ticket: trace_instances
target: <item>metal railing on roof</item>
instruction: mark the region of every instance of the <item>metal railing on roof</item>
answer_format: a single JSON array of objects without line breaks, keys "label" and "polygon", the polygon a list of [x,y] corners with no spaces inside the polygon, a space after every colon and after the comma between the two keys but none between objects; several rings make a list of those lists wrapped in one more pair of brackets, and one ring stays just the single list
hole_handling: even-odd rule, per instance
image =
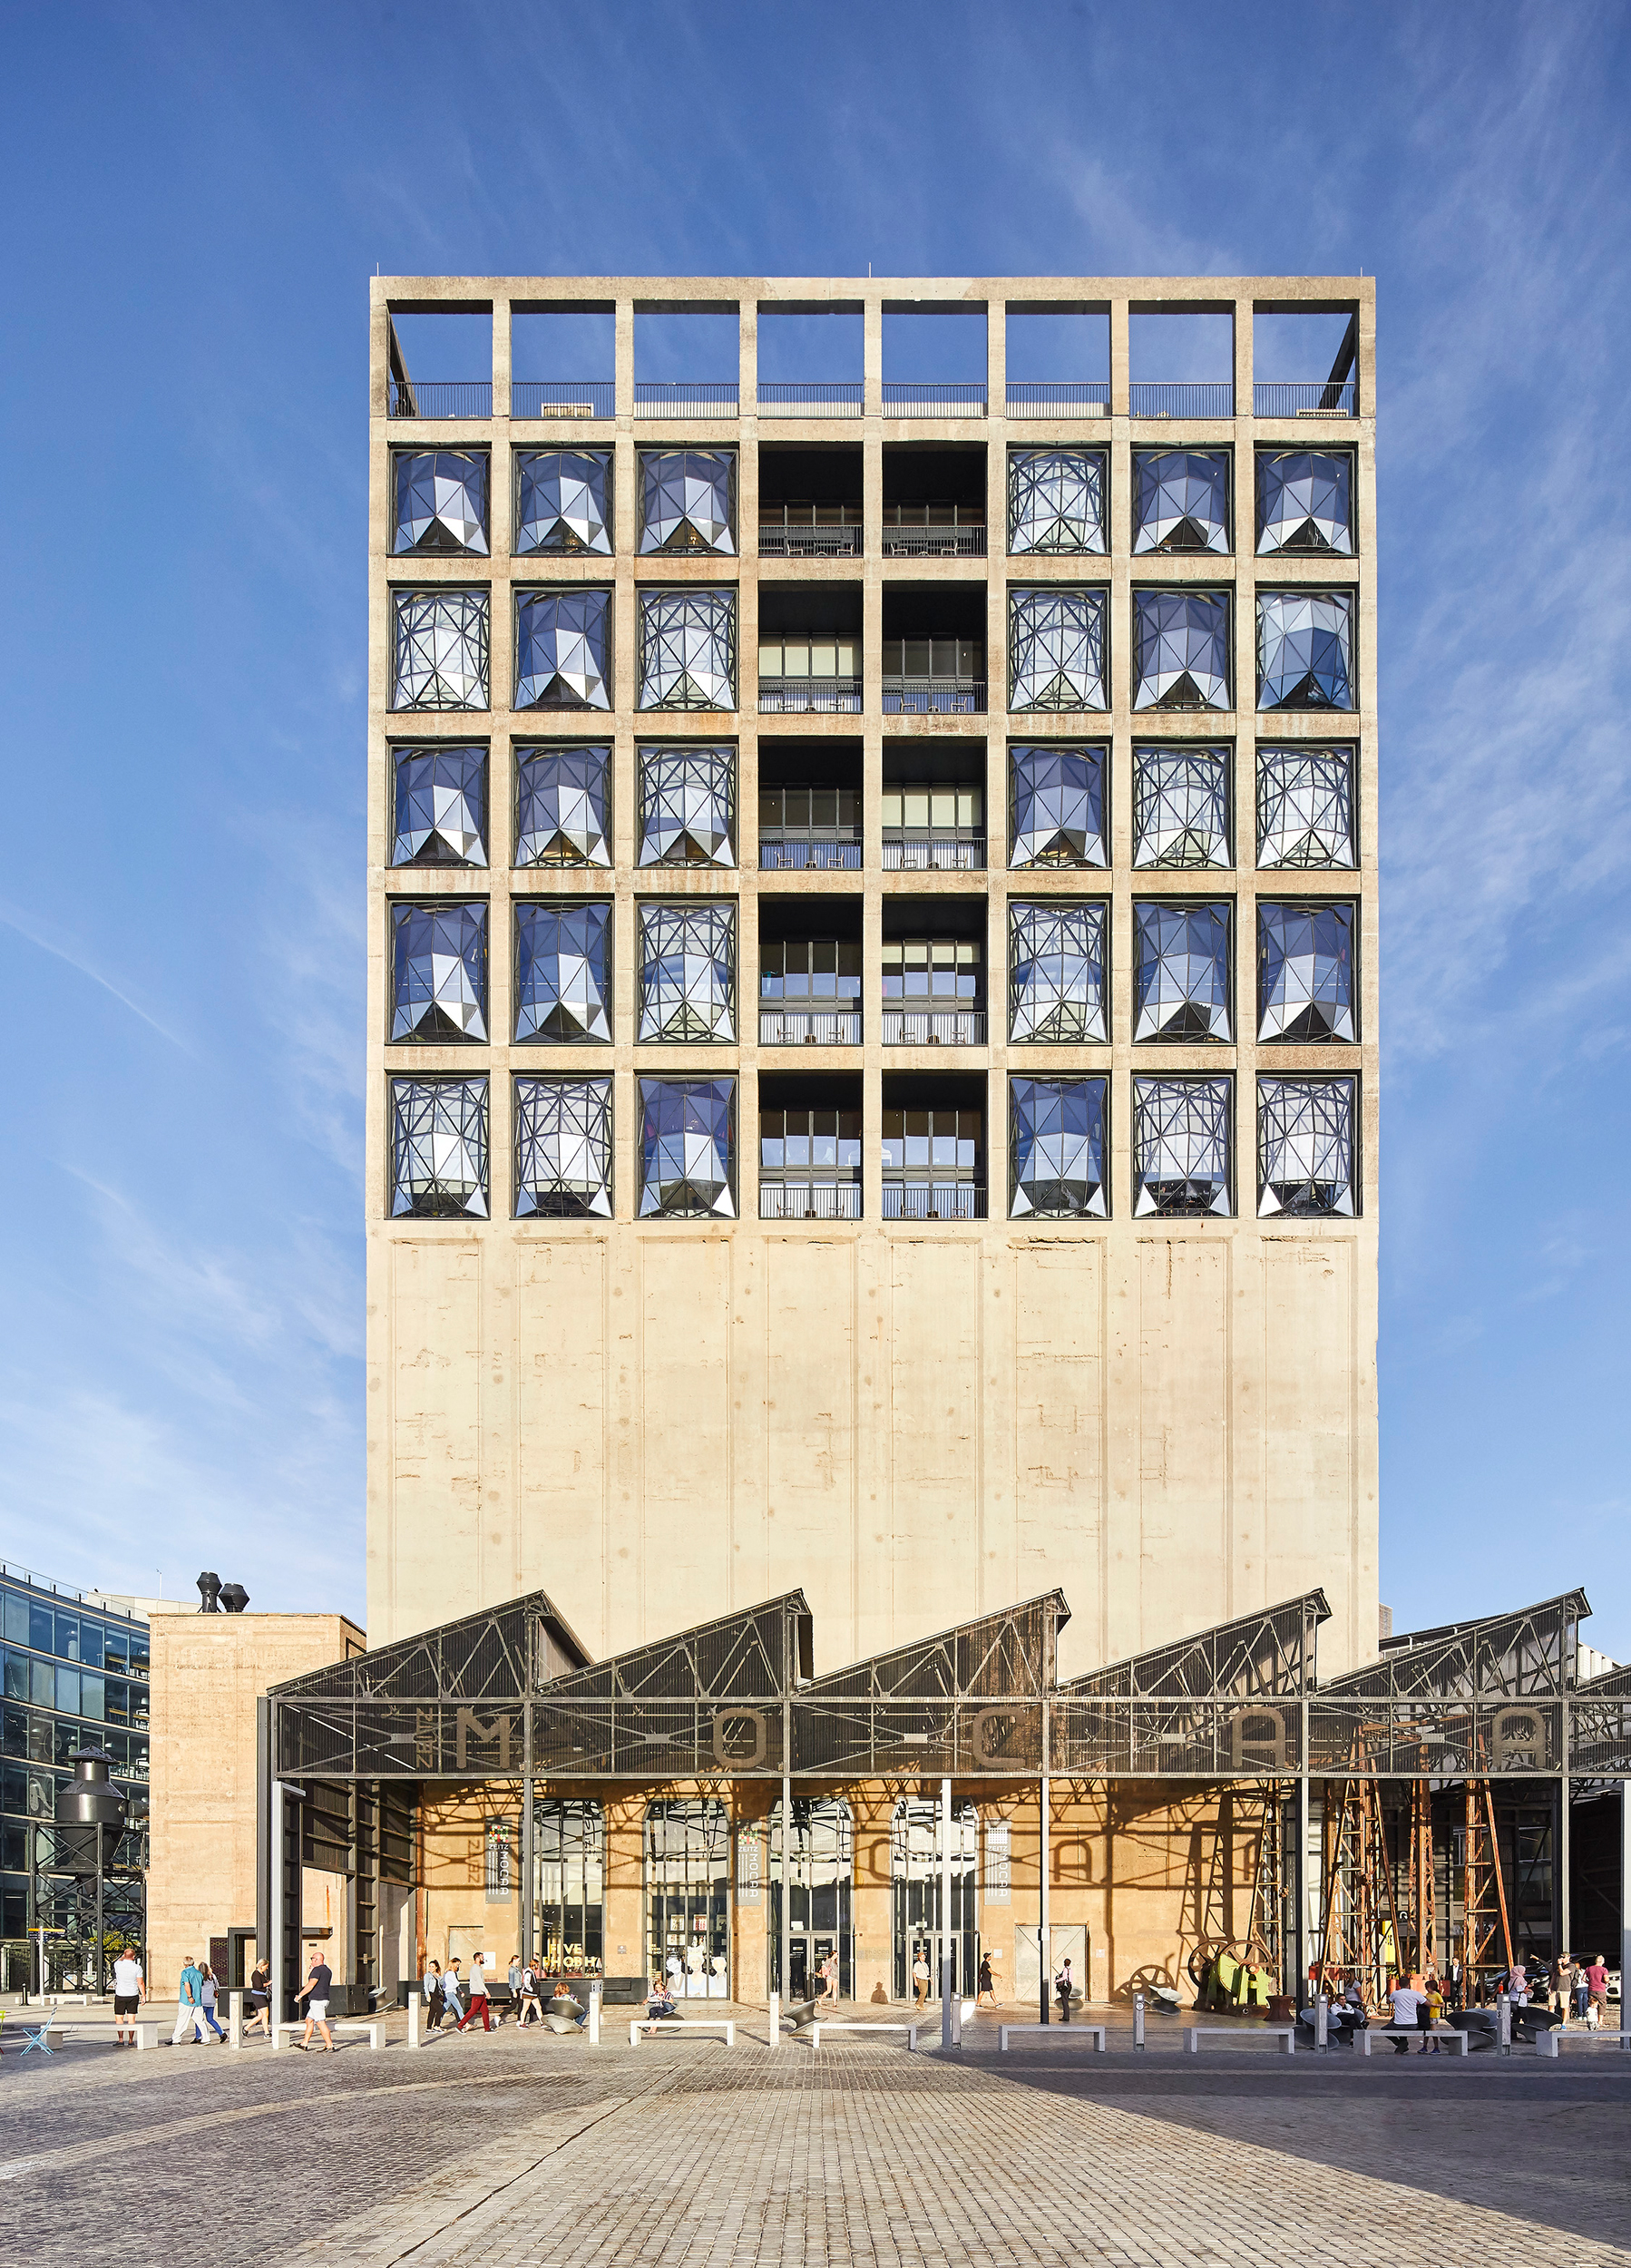
[{"label": "metal railing on roof", "polygon": [[1108,382],[1010,382],[1006,385],[1006,411],[1010,417],[1052,417],[1085,415],[1102,417],[1109,413],[1110,390]]},{"label": "metal railing on roof", "polygon": [[392,377],[388,381],[388,415],[393,418],[457,419],[488,419],[492,416],[493,395],[492,382],[406,382]]},{"label": "metal railing on roof", "polygon": [[987,841],[983,834],[968,836],[884,829],[883,840],[883,866],[884,871],[977,871],[984,869],[987,860]]},{"label": "metal railing on roof", "polygon": [[986,1186],[971,1181],[903,1181],[884,1179],[882,1189],[882,1217],[888,1220],[982,1219],[986,1217]]},{"label": "metal railing on roof", "polygon": [[738,415],[739,389],[737,382],[635,381],[635,413],[638,417],[734,417]]},{"label": "metal railing on roof", "polygon": [[985,557],[987,549],[987,530],[983,522],[953,525],[941,524],[885,523],[882,532],[882,552],[884,557]]},{"label": "metal railing on roof", "polygon": [[923,678],[884,675],[882,683],[882,706],[886,714],[958,714],[984,712],[987,703],[987,680],[971,678]]},{"label": "metal railing on roof", "polygon": [[797,1009],[780,1007],[760,1007],[759,1044],[767,1046],[796,1045],[859,1046],[862,1041],[862,1018],[859,1011]]},{"label": "metal railing on roof", "polygon": [[1129,386],[1129,414],[1136,417],[1226,418],[1234,415],[1234,388],[1232,381],[1171,384],[1135,384]]},{"label": "metal railing on roof", "polygon": [[860,1182],[760,1182],[760,1218],[768,1219],[859,1220],[862,1217],[862,1191]]},{"label": "metal railing on roof", "polygon": [[61,1584],[40,1572],[12,1563],[0,1561],[0,1579],[22,1583],[34,1589],[48,1593],[55,1598],[90,1608],[99,1613],[118,1617],[127,1621],[146,1625],[144,1618],[134,1615],[129,1608],[112,1603],[112,1595],[103,1592],[86,1592],[75,1587]]},{"label": "metal railing on roof", "polygon": [[934,1045],[984,1046],[987,1033],[987,1016],[984,1011],[965,1009],[921,1011],[886,1008],[881,1012],[880,1041],[884,1046]]},{"label": "metal railing on roof", "polygon": [[987,390],[985,383],[886,382],[882,387],[882,409],[884,417],[913,418],[983,417],[986,414]]},{"label": "metal railing on roof", "polygon": [[1322,416],[1354,416],[1357,413],[1357,381],[1351,376],[1342,381],[1293,382],[1254,382],[1254,415],[1259,417]]},{"label": "metal railing on roof", "polygon": [[863,382],[818,383],[806,382],[767,382],[760,379],[756,389],[759,415],[794,418],[860,417],[864,409]]},{"label": "metal railing on roof", "polygon": [[861,556],[864,534],[861,524],[805,524],[760,521],[758,534],[758,552],[762,558],[786,558],[835,556]]},{"label": "metal railing on roof", "polygon": [[760,677],[758,683],[758,706],[761,713],[859,713],[862,707],[863,680],[857,677]]},{"label": "metal railing on roof", "polygon": [[511,417],[517,419],[535,418],[558,419],[573,417],[611,419],[615,414],[615,385],[611,382],[512,380]]},{"label": "metal railing on roof", "polygon": [[855,869],[863,865],[863,846],[859,829],[761,829],[759,838],[759,863],[761,869],[785,871]]}]

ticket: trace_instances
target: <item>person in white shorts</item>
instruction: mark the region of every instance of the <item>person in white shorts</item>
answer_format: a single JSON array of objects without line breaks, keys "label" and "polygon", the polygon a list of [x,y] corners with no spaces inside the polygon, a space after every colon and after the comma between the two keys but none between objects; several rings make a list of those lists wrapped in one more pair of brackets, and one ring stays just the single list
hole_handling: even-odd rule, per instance
[{"label": "person in white shorts", "polygon": [[326,2052],[336,2052],[327,2022],[328,2004],[332,1985],[332,1972],[319,1952],[315,1958],[306,1983],[295,1998],[306,2001],[306,2024],[299,2045],[303,2049],[308,2048],[314,2026],[321,2032]]},{"label": "person in white shorts", "polygon": [[[113,2002],[116,2046],[137,2046],[136,2019],[144,1992],[144,1978],[140,1960],[132,1950],[128,1950],[116,1958],[113,1966]],[[125,2038],[125,2026],[129,2022],[129,2039]]]}]

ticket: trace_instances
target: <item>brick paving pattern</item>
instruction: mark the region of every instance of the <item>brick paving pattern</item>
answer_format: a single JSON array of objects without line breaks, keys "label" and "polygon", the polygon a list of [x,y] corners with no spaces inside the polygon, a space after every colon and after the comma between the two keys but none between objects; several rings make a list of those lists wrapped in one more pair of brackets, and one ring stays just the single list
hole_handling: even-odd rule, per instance
[{"label": "brick paving pattern", "polygon": [[1344,2268],[1592,2268],[1631,2263],[1631,2077],[1607,2057],[1558,2068],[1527,2057],[1372,2062],[1270,2057],[1259,2044],[1179,2059],[1176,2028],[1138,2058],[1116,2034],[1105,2058],[1049,2042],[999,2058],[989,2025],[969,2026],[961,2057],[863,2043],[767,2048],[763,2011],[741,2010],[737,2047],[664,2038],[631,2051],[610,2020],[604,2047],[534,2031],[439,2040],[411,2056],[396,2022],[386,2053],[351,2046],[337,2058],[190,2047],[141,2054],[80,2043],[50,2062],[7,2048],[0,2070],[0,2264],[99,2262],[115,2268],[231,2268],[268,2262],[419,2268],[1056,2268],[1089,2261],[1129,2268],[1247,2268],[1306,2260]]}]

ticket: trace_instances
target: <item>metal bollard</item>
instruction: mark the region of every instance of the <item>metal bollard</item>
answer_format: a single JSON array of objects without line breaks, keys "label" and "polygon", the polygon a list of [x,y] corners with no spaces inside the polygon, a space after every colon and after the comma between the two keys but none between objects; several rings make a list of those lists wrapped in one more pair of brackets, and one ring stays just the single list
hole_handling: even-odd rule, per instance
[{"label": "metal bollard", "polygon": [[1146,1999],[1142,1992],[1136,1992],[1133,1999],[1134,2019],[1134,2047],[1136,2051],[1143,2052],[1145,2048]]},{"label": "metal bollard", "polygon": [[591,1986],[588,2015],[589,2045],[596,2048],[601,2045],[601,2030],[602,1988],[598,1982]]},{"label": "metal bollard", "polygon": [[423,2044],[421,2021],[423,2002],[421,1991],[417,1989],[411,1989],[407,2001],[408,2026],[407,2030],[407,2045],[410,2049],[418,2049]]},{"label": "metal bollard", "polygon": [[1328,2025],[1329,2021],[1329,2003],[1325,1994],[1316,1994],[1314,2005],[1314,2041],[1316,2052],[1329,2052]]},{"label": "metal bollard", "polygon": [[780,2041],[780,1994],[773,1990],[769,1996],[769,2045],[772,2049],[778,2048]]},{"label": "metal bollard", "polygon": [[1503,1994],[1498,1997],[1498,2027],[1499,2053],[1503,2056],[1510,2057],[1512,2047],[1512,2034],[1511,2000],[1509,1995]]},{"label": "metal bollard", "polygon": [[243,2014],[244,1994],[241,1989],[233,1989],[229,1994],[229,2018],[228,2038],[230,2047],[238,2049],[243,2047]]}]

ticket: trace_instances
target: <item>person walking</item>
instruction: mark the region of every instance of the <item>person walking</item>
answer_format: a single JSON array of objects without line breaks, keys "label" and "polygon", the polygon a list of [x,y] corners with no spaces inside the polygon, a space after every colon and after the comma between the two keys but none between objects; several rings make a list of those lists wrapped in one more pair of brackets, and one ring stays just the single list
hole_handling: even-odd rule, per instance
[{"label": "person walking", "polygon": [[[523,1963],[519,1950],[512,1955],[507,1972],[507,1979],[511,1999],[510,2002],[512,2013],[519,2025],[523,1988]],[[498,2019],[501,2026],[503,2019],[502,2012]]]},{"label": "person walking", "polygon": [[1071,1971],[1070,1957],[1066,1957],[1054,1980],[1054,1990],[1060,2004],[1062,2022],[1068,2023],[1070,2019],[1070,2004],[1075,1988]]},{"label": "person walking", "polygon": [[193,2044],[200,2044],[203,2038],[201,1989],[201,1975],[191,1955],[187,1955],[179,1982],[179,2010],[177,2023],[171,2044],[181,2044],[184,2035],[190,2031],[194,2036]]},{"label": "person walking", "polygon": [[529,2019],[529,2012],[540,2026],[543,2021],[538,1970],[532,1961],[529,1960],[522,1964],[520,1975],[520,1998],[517,2021],[519,2027],[524,2027]]},{"label": "person walking", "polygon": [[479,2013],[483,2030],[489,2033],[493,2028],[489,2009],[488,1986],[485,1964],[491,1957],[479,1952],[473,1960],[469,1981],[469,2003],[456,2028],[461,2033]]},{"label": "person walking", "polygon": [[444,2014],[452,2017],[456,2027],[464,2013],[464,1983],[460,1974],[461,1961],[459,1957],[451,1957],[442,1978]]},{"label": "person walking", "polygon": [[433,2031],[440,2029],[444,2011],[444,1983],[440,1964],[430,1959],[421,1980],[422,1990],[425,2011],[425,2029]]},{"label": "person walking", "polygon": [[270,2038],[270,1963],[262,1958],[253,1968],[246,1995],[251,2017],[244,2034],[259,2029]]},{"label": "person walking", "polygon": [[[144,1991],[144,1979],[140,1960],[133,1950],[127,1947],[115,1960],[113,1966],[113,2005],[116,2046],[137,2047],[136,2019]],[[124,2028],[128,2019],[130,2038],[126,2041]]]},{"label": "person walking", "polygon": [[931,1977],[923,1949],[920,1944],[913,1961],[911,1973],[914,1989],[916,2009],[921,2010],[925,2007]]},{"label": "person walking", "polygon": [[1577,1963],[1573,1971],[1574,2012],[1577,2019],[1584,2021],[1587,2015],[1589,2001],[1588,1963]]},{"label": "person walking", "polygon": [[1608,1979],[1603,1954],[1597,1953],[1585,1970],[1589,1999],[1587,2020],[1594,2029],[1606,2025],[1607,2011]]},{"label": "person walking", "polygon": [[990,1953],[982,1953],[978,1972],[976,2007],[995,2006],[994,1980]]},{"label": "person walking", "polygon": [[825,1999],[835,2000],[837,1995],[839,1967],[836,1955],[830,1950],[820,1965],[818,1972],[822,1981],[823,1991],[822,1996]]},{"label": "person walking", "polygon": [[218,2000],[218,1986],[212,1970],[206,1962],[200,1969],[200,2004],[203,2019],[220,2044],[226,2044],[226,2036],[220,2026],[215,2012]]},{"label": "person walking", "polygon": [[314,2026],[321,2032],[326,2052],[336,2052],[327,2020],[328,2006],[332,1987],[332,1972],[319,1950],[315,1956],[306,1983],[296,1995],[297,2001],[307,2001],[305,2028],[299,2045],[303,2050],[308,2048]]}]

